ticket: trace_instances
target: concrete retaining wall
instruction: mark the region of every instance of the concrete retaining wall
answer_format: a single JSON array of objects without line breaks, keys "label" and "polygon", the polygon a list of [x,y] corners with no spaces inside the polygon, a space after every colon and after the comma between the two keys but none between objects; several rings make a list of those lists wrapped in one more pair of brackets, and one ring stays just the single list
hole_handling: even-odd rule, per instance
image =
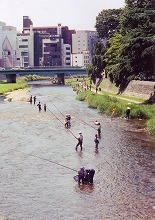
[{"label": "concrete retaining wall", "polygon": [[123,93],[123,95],[132,96],[141,98],[145,98],[148,99],[151,95],[152,94],[153,96],[155,89],[155,82],[146,81],[142,81],[135,80],[131,81],[126,89]]}]

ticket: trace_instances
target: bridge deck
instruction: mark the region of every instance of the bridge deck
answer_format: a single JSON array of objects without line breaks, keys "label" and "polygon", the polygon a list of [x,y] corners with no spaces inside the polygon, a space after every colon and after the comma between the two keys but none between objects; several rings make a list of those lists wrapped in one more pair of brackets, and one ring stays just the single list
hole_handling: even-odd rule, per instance
[{"label": "bridge deck", "polygon": [[38,69],[27,69],[11,70],[1,70],[0,72],[1,76],[2,74],[5,75],[17,74],[22,75],[28,75],[32,74],[39,75],[47,75],[45,74],[49,75],[62,74],[62,73],[66,75],[70,75],[83,74],[87,74],[87,70],[86,69],[76,68],[44,68],[40,69],[40,68]]}]

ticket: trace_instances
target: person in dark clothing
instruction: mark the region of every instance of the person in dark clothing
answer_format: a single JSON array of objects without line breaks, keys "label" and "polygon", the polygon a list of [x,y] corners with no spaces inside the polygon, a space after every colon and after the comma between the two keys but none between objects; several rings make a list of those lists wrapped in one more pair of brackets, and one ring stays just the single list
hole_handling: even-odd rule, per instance
[{"label": "person in dark clothing", "polygon": [[34,106],[36,103],[36,97],[35,95],[33,99],[34,101]]},{"label": "person in dark clothing", "polygon": [[32,104],[32,94],[30,97],[30,104]]},{"label": "person in dark clothing", "polygon": [[98,125],[98,129],[97,127],[98,134],[99,139],[101,136],[101,126],[99,122]]},{"label": "person in dark clothing", "polygon": [[41,107],[41,105],[40,101],[37,105],[39,110],[40,113],[42,109]]},{"label": "person in dark clothing", "polygon": [[95,143],[95,148],[98,149],[99,140],[98,139],[98,135],[96,133],[94,141]]},{"label": "person in dark clothing", "polygon": [[45,102],[44,107],[44,112],[46,112],[46,109],[47,107]]},{"label": "person in dark clothing", "polygon": [[127,107],[126,112],[126,118],[129,119],[131,109],[129,108],[131,107]]},{"label": "person in dark clothing", "polygon": [[89,173],[89,184],[93,184],[93,179],[95,172],[94,168],[93,170],[92,168]]}]

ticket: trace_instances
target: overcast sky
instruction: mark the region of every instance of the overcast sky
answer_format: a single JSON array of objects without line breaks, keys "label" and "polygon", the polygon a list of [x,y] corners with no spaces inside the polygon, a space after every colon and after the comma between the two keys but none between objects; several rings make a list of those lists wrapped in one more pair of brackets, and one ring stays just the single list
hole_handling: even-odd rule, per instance
[{"label": "overcast sky", "polygon": [[23,16],[28,16],[31,18],[34,27],[39,26],[56,26],[59,22],[63,26],[67,26],[71,29],[80,30],[95,30],[94,28],[96,17],[103,9],[107,9],[120,8],[124,6],[125,0],[0,0],[0,21],[4,22],[8,25],[17,27],[17,30],[20,31],[22,30],[22,22]]}]

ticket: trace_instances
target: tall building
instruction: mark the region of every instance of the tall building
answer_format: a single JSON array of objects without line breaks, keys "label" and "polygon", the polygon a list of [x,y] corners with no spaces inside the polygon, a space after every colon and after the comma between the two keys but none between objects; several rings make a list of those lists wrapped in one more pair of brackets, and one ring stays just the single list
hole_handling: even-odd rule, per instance
[{"label": "tall building", "polygon": [[87,66],[91,61],[91,59],[93,55],[93,45],[95,42],[99,42],[101,41],[97,34],[97,32],[96,31],[80,30],[82,31],[77,31],[75,35],[74,33],[72,36],[72,65],[75,66]]},{"label": "tall building", "polygon": [[0,22],[0,67],[9,68],[10,68],[16,65],[16,36],[17,32],[16,28],[11,26],[7,26],[5,22]]},{"label": "tall building", "polygon": [[75,54],[79,54],[84,52],[82,51],[88,51],[91,57],[93,54],[93,46],[94,42],[100,42],[100,38],[98,36],[96,31],[93,31],[83,30],[81,31],[77,31],[75,35],[74,33],[72,36],[72,53]]},{"label": "tall building", "polygon": [[43,48],[42,50],[43,55],[42,57],[43,59],[42,63],[43,61],[43,66],[62,66],[62,51],[61,53],[62,49],[61,50],[62,46],[62,41],[60,35],[50,35],[50,37],[46,39],[44,39],[42,40],[43,44]]},{"label": "tall building", "polygon": [[[68,26],[63,26],[60,24],[56,25],[58,26],[52,26],[36,27],[32,27],[32,30],[34,34],[34,66],[47,66],[52,65],[50,66],[57,65],[71,65],[72,35],[72,34],[76,33],[75,30],[69,30]],[[31,19],[27,16],[23,16],[23,34],[26,34],[30,32],[31,23],[32,23]],[[54,46],[54,44],[56,45],[58,46]],[[60,60],[60,56],[61,54],[61,58]]]},{"label": "tall building", "polygon": [[31,24],[29,33],[17,33],[17,43],[16,52],[17,62],[17,66],[23,67],[34,66],[34,35],[32,30],[32,26]]}]

